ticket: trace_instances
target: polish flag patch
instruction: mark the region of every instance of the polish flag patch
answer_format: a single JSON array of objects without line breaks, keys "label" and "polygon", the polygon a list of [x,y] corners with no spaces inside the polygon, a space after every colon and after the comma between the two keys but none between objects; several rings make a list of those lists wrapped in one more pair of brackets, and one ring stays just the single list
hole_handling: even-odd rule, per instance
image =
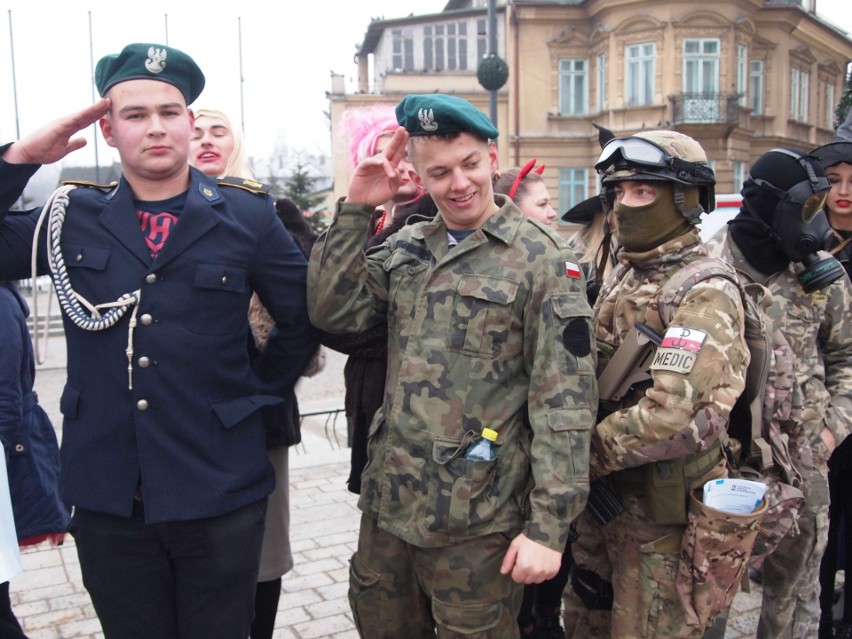
[{"label": "polish flag patch", "polygon": [[577,279],[581,278],[581,271],[579,265],[575,263],[566,261],[565,264],[565,271],[567,276],[573,278]]},{"label": "polish flag patch", "polygon": [[659,348],[674,348],[697,353],[701,348],[707,336],[706,332],[690,328],[673,326],[667,329]]},{"label": "polish flag patch", "polygon": [[698,353],[701,349],[707,335],[704,331],[682,327],[670,327],[666,332],[661,343],[654,356],[650,369],[656,371],[667,371],[682,374],[689,374],[693,369],[696,363]]}]

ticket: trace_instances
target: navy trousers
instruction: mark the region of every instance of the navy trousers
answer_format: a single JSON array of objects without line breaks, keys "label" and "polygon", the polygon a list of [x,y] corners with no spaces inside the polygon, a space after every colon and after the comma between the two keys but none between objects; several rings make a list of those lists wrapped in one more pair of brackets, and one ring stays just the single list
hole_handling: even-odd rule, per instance
[{"label": "navy trousers", "polygon": [[76,509],[69,529],[75,539],[84,585],[89,593],[107,639],[234,639],[248,636],[254,612],[254,600],[266,507],[264,499],[224,515],[208,519],[152,524],[144,524],[142,503],[138,501],[130,518]]}]

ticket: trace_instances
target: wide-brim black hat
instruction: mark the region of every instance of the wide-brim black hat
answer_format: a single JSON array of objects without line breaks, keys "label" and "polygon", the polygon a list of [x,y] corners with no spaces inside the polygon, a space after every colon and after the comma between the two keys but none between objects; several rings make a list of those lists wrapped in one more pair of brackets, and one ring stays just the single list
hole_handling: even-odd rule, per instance
[{"label": "wide-brim black hat", "polygon": [[588,224],[592,222],[596,214],[604,210],[602,201],[600,196],[596,195],[579,203],[564,213],[561,219],[566,222],[577,224]]}]

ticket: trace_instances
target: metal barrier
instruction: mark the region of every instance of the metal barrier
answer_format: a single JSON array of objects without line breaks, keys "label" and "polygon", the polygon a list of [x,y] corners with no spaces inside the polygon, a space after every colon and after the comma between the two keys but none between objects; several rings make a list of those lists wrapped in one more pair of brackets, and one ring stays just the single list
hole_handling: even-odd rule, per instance
[{"label": "metal barrier", "polygon": [[[338,416],[346,411],[343,407],[326,410],[303,412],[300,415],[300,430],[305,417],[320,417],[325,416],[324,431],[327,440],[332,447],[342,448],[348,446],[348,431],[347,434],[347,440],[345,444],[340,443],[336,428]],[[300,445],[303,452],[307,452],[303,439]],[[334,439],[332,442],[332,435]]]}]

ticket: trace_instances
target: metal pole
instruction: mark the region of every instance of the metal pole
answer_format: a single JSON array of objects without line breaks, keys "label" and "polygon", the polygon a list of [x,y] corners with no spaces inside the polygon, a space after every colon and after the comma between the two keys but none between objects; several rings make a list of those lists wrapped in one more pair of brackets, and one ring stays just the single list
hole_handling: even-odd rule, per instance
[{"label": "metal pole", "polygon": [[[488,26],[487,27],[489,43],[488,46],[489,54],[497,54],[497,38],[496,7],[495,9],[496,0],[488,0],[487,13]],[[490,118],[496,129],[498,124],[497,107],[497,91],[493,90],[489,92]]]},{"label": "metal pole", "polygon": [[241,27],[241,18],[238,16],[238,34],[239,56],[240,95],[240,103],[241,125],[241,132],[245,133],[244,101],[243,90],[244,81],[243,70],[242,48]]},{"label": "metal pole", "polygon": [[15,116],[16,135],[16,139],[20,139],[20,134],[18,114],[18,107],[16,82],[15,59],[13,38],[12,19],[12,12],[10,8],[8,11],[9,33],[11,56],[11,63],[13,87],[13,96]]},{"label": "metal pole", "polygon": [[169,39],[168,20],[168,14],[164,14],[165,37],[165,43],[168,47],[169,43]]},{"label": "metal pole", "polygon": [[[93,51],[93,40],[92,17],[92,12],[88,11],[88,16],[90,55],[91,83],[91,95],[93,104],[96,100],[95,85],[95,65]],[[93,131],[95,162],[95,182],[100,184],[100,172],[98,144],[98,122],[92,124]]]},{"label": "metal pole", "polygon": [[[20,139],[19,117],[17,96],[16,79],[15,62],[13,36],[12,21],[12,12],[10,8],[8,11],[9,33],[11,56],[11,64],[13,88],[13,98],[15,117],[16,139]],[[24,192],[22,191],[21,195],[17,201],[18,207],[23,209],[24,196]],[[32,286],[36,286],[34,282]]]}]

